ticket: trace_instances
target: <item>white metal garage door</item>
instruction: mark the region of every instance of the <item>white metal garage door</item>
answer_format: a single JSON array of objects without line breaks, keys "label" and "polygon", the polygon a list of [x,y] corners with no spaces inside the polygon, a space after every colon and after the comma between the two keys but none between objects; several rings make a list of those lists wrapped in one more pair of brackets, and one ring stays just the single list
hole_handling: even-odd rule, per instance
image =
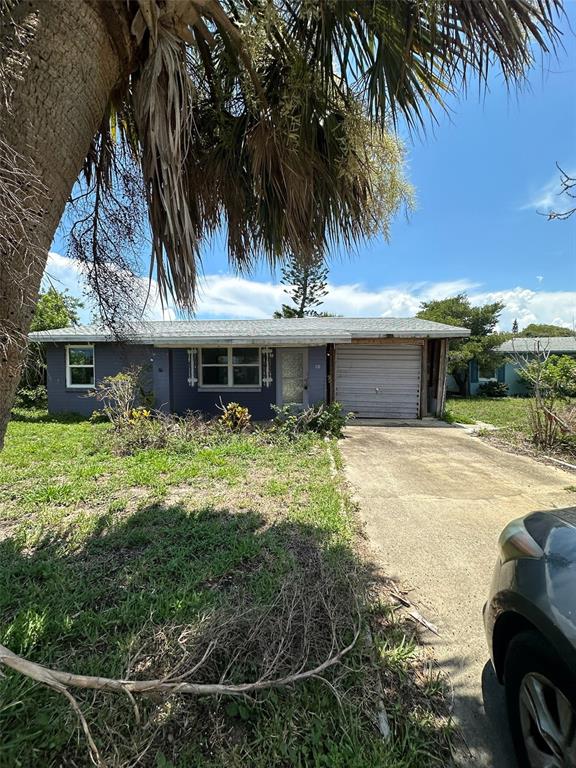
[{"label": "white metal garage door", "polygon": [[362,345],[337,345],[335,360],[335,399],[342,403],[344,412],[354,412],[359,418],[419,418],[421,367],[421,347],[417,345],[400,344],[388,345]]}]

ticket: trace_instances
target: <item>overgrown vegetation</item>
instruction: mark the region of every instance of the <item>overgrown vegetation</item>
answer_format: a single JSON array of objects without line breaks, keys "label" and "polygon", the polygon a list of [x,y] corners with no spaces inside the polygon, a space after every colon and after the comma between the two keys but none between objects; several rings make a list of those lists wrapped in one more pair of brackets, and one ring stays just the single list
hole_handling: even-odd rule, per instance
[{"label": "overgrown vegetation", "polygon": [[[426,768],[449,765],[449,728],[443,690],[433,666],[416,647],[415,631],[388,602],[376,574],[358,554],[353,510],[333,466],[338,465],[337,446],[309,433],[274,441],[258,432],[228,433],[212,441],[198,431],[174,447],[152,448],[121,456],[113,450],[111,424],[52,419],[40,411],[15,414],[0,462],[0,642],[33,661],[74,672],[140,679],[190,673],[188,680],[241,682],[317,663],[334,646],[351,641],[359,620],[363,629],[348,660],[325,673],[326,681],[312,680],[245,698],[138,696],[139,724],[129,697],[103,693],[77,696],[106,765],[190,768],[243,767]],[[67,700],[10,670],[0,684],[0,766],[88,765],[86,746]],[[375,723],[383,692],[392,730],[391,741],[384,741]],[[209,647],[208,657],[193,675],[191,671]],[[371,626],[373,643],[366,641],[365,627]]]},{"label": "overgrown vegetation", "polygon": [[543,357],[536,355],[534,359],[526,360],[520,370],[521,376],[533,391],[536,383],[541,390],[552,395],[557,398],[565,398],[576,397],[576,358],[566,355],[547,355]]},{"label": "overgrown vegetation", "polygon": [[354,414],[343,414],[341,403],[336,402],[329,404],[321,403],[296,412],[291,406],[272,406],[275,414],[272,428],[274,432],[284,435],[290,438],[294,438],[301,434],[312,432],[325,436],[338,438],[342,436],[342,432],[347,422],[352,418]]},{"label": "overgrown vegetation", "polygon": [[[444,419],[450,423],[475,424],[479,422],[490,424],[498,428],[497,432],[483,432],[483,437],[506,448],[525,453],[551,455],[573,463],[576,458],[576,440],[564,430],[559,429],[555,430],[555,439],[551,441],[545,437],[549,418],[539,424],[545,431],[538,433],[539,422],[534,420],[534,414],[539,412],[533,397],[519,398],[506,397],[502,398],[473,397],[448,399]],[[569,398],[559,402],[558,416],[563,420],[573,424],[576,417],[576,400]]]},{"label": "overgrown vegetation", "polygon": [[537,446],[548,449],[561,445],[576,449],[576,408],[568,405],[568,393],[576,389],[576,364],[572,359],[559,357],[552,359],[548,352],[542,349],[538,343],[534,354],[528,358],[521,355],[515,355],[515,362],[524,380],[528,382],[533,393],[528,411],[528,422],[531,439]]}]

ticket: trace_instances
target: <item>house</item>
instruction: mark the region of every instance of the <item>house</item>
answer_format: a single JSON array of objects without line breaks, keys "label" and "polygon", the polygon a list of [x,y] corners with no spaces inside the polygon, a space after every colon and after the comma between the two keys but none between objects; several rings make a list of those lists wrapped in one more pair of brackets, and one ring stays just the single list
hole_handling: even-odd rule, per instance
[{"label": "house", "polygon": [[534,356],[538,351],[547,353],[551,355],[565,355],[576,356],[576,335],[566,337],[514,337],[495,348],[495,352],[499,353],[502,357],[502,363],[493,370],[483,370],[473,360],[470,369],[470,394],[477,394],[479,386],[485,382],[494,380],[505,383],[508,388],[508,394],[512,396],[525,395],[529,394],[529,389],[525,381],[521,378],[518,362],[515,362],[515,358],[520,357],[527,359]]},{"label": "house", "polygon": [[448,340],[468,336],[469,330],[420,319],[307,317],[290,319],[169,321],[136,323],[122,334],[122,340],[96,325],[89,325],[32,333],[29,338],[46,346],[48,403],[50,412],[74,412],[89,415],[98,404],[86,395],[99,380],[135,365],[147,371],[148,383],[158,409],[179,413],[195,410],[214,415],[220,402],[236,401],[249,408],[255,419],[267,419],[274,415],[270,405],[293,404],[302,408],[320,402],[340,401],[345,411],[363,418],[419,418],[442,413],[444,405]]}]

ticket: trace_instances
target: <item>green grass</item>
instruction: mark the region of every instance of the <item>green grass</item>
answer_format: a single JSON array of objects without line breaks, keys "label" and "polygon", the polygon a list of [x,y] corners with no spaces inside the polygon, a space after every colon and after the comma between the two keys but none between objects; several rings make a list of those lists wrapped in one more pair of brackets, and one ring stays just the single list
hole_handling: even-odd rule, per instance
[{"label": "green grass", "polygon": [[468,424],[479,422],[489,423],[497,427],[515,429],[523,432],[527,430],[527,417],[530,398],[492,398],[473,397],[465,399],[448,399],[445,415],[446,420],[452,423],[457,422]]},{"label": "green grass", "polygon": [[[177,450],[145,450],[126,457],[111,453],[108,425],[75,420],[58,421],[38,412],[11,422],[4,451],[0,456],[0,642],[33,661],[79,673],[123,677],[132,661],[132,674],[144,678],[164,674],[181,652],[182,637],[197,636],[200,649],[205,647],[204,637],[221,630],[218,617],[232,615],[241,606],[238,628],[198,677],[214,681],[250,632],[250,615],[262,616],[299,569],[306,576],[317,561],[333,583],[348,634],[355,621],[355,607],[347,583],[365,568],[356,552],[354,518],[340,478],[331,477],[327,443],[313,436],[271,444],[253,435],[232,436],[209,443],[190,443]],[[180,697],[139,699],[143,723],[137,727],[129,699],[111,694],[83,694],[78,697],[108,766],[133,765],[136,754],[149,748],[138,765],[186,768],[231,767],[424,768],[449,765],[449,734],[441,686],[414,673],[419,657],[411,629],[401,625],[387,606],[372,611],[379,624],[373,652],[361,642],[345,664],[330,674],[329,681],[340,693],[339,702],[326,682],[313,681],[246,700]],[[74,714],[63,697],[11,671],[0,683],[0,767],[90,765],[85,745]],[[371,719],[374,703],[373,679],[381,671],[392,702],[393,741],[383,744]],[[235,664],[234,680],[250,680],[257,674],[257,656],[248,648]],[[263,623],[262,654],[278,632],[271,615],[269,627]],[[314,627],[320,644],[329,627]],[[329,444],[339,466],[338,446]]]}]

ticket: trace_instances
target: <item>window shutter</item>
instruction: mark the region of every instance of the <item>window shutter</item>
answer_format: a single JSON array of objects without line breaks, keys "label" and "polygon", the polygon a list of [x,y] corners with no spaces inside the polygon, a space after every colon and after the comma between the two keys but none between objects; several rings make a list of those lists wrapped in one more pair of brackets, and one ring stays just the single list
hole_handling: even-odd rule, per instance
[{"label": "window shutter", "polygon": [[471,360],[470,363],[470,382],[473,383],[478,383],[478,364],[476,360]]}]

